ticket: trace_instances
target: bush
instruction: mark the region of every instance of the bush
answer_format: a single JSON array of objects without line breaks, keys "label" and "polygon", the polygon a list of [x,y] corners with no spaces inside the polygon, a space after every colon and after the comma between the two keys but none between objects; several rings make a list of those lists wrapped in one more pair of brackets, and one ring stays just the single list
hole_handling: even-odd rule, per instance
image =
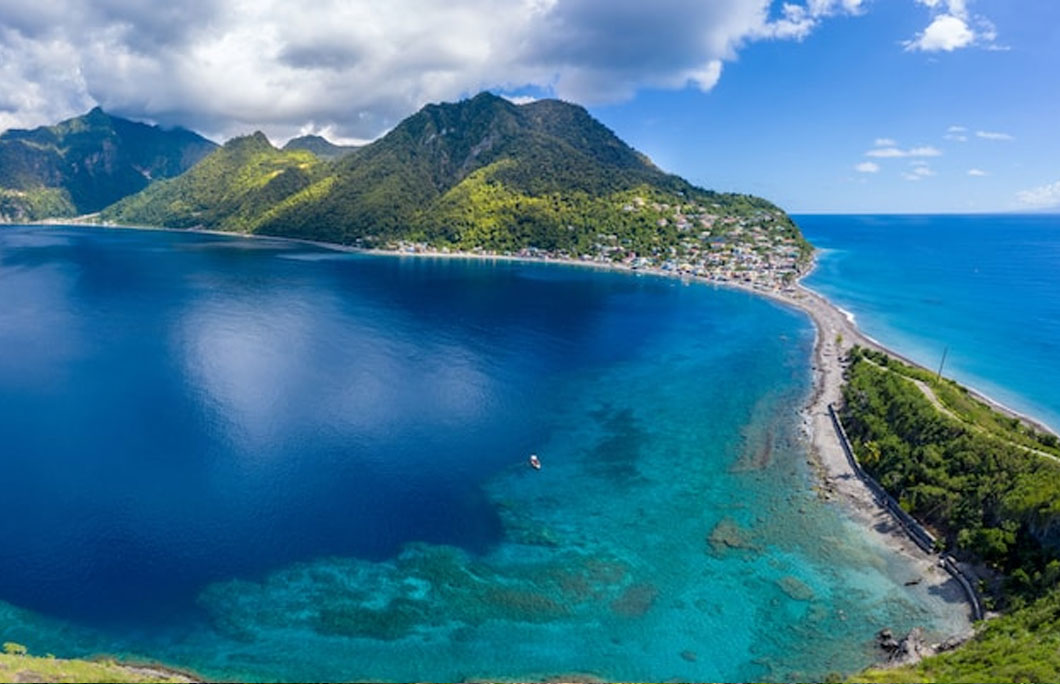
[{"label": "bush", "polygon": [[13,642],[5,642],[3,645],[3,650],[5,654],[22,656],[26,655],[28,651],[26,646]]}]

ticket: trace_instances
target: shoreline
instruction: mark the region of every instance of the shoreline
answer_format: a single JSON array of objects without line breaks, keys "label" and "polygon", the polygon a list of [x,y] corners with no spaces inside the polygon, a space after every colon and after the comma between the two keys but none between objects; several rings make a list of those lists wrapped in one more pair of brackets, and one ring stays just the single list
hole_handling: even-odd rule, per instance
[{"label": "shoreline", "polygon": [[[816,254],[808,269],[791,286],[782,291],[734,281],[720,281],[653,268],[631,268],[623,264],[585,261],[579,259],[411,249],[371,249],[300,238],[236,233],[213,230],[111,225],[66,220],[46,225],[165,231],[276,241],[307,245],[331,251],[368,255],[529,263],[584,267],[636,275],[642,274],[714,286],[761,296],[806,314],[814,324],[815,338],[811,362],[812,384],[810,392],[800,412],[808,454],[815,469],[819,495],[826,501],[839,500],[847,514],[880,546],[905,558],[917,572],[922,584],[946,602],[965,606],[964,627],[956,637],[966,638],[972,633],[971,611],[962,588],[950,575],[938,567],[938,556],[923,551],[909,538],[903,528],[851,468],[832,423],[828,408],[830,404],[840,405],[846,365],[841,361],[851,347],[858,345],[879,351],[918,368],[925,367],[887,347],[858,329],[854,316],[803,284],[802,280],[816,269]],[[1043,423],[1013,410],[969,386],[969,394],[1001,413],[1016,418],[1041,431],[1056,433]]]}]

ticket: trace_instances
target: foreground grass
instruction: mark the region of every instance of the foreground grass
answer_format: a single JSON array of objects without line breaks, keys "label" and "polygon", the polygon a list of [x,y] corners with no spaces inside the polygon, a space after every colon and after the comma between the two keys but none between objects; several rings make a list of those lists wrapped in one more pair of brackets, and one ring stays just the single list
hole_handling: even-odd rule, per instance
[{"label": "foreground grass", "polygon": [[152,683],[189,682],[193,680],[178,674],[152,668],[124,665],[110,660],[96,661],[64,659],[23,655],[0,654],[0,682],[148,682]]}]

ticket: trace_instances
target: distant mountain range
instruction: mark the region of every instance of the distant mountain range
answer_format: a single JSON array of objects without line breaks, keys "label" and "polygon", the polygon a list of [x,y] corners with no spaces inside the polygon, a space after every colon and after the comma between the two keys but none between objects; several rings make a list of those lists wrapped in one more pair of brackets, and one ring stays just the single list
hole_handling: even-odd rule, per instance
[{"label": "distant mountain range", "polygon": [[169,130],[111,116],[96,108],[86,114],[57,124],[28,130],[12,129],[0,134],[0,220],[32,220],[49,217],[73,216],[97,211],[148,186],[153,180],[177,176],[193,166],[216,148],[216,144],[190,131],[179,128]]},{"label": "distant mountain range", "polygon": [[[465,101],[427,106],[372,143],[356,149],[335,145],[318,136],[303,136],[277,150],[262,133],[236,138],[219,147],[187,130],[167,131],[109,116],[98,110],[52,127],[0,135],[0,185],[8,201],[22,197],[22,207],[0,213],[9,220],[100,211],[100,221],[122,224],[211,229],[306,238],[372,247],[412,241],[439,247],[511,251],[528,248],[571,254],[650,254],[658,257],[699,248],[745,224],[755,226],[761,236],[802,241],[797,229],[783,211],[759,197],[706,191],[661,170],[577,105],[549,99],[518,105],[487,92]],[[44,198],[35,205],[24,198],[33,193]]]}]

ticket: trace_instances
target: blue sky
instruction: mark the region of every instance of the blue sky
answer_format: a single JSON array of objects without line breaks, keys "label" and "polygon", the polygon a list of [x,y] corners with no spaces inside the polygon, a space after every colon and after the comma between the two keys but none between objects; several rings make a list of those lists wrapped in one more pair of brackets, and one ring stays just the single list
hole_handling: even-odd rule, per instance
[{"label": "blue sky", "polygon": [[[924,9],[902,0],[877,0],[860,15],[831,19],[800,42],[770,41],[750,45],[728,64],[713,90],[644,91],[628,102],[591,108],[594,114],[665,168],[707,187],[765,195],[793,212],[970,212],[1024,210],[1060,200],[1060,188],[1045,188],[1060,179],[1060,3],[1049,0],[980,0],[974,7],[997,27],[995,48],[968,47],[947,52],[907,51],[901,43],[924,28]],[[918,148],[934,148],[938,156],[868,157],[869,150],[893,148],[907,153]],[[1044,192],[1021,198],[1021,193],[1036,189]],[[875,145],[889,138],[894,144]]]},{"label": "blue sky", "polygon": [[1060,0],[436,0],[315,0],[311,10],[288,0],[169,0],[161,4],[127,0],[101,2],[0,0],[0,129],[53,123],[99,105],[111,113],[160,124],[186,126],[217,140],[262,129],[276,144],[304,133],[319,133],[339,142],[367,142],[427,103],[460,99],[486,89],[511,96],[554,96],[582,104],[661,166],[706,187],[759,194],[794,212],[964,212],[1060,209]]}]

